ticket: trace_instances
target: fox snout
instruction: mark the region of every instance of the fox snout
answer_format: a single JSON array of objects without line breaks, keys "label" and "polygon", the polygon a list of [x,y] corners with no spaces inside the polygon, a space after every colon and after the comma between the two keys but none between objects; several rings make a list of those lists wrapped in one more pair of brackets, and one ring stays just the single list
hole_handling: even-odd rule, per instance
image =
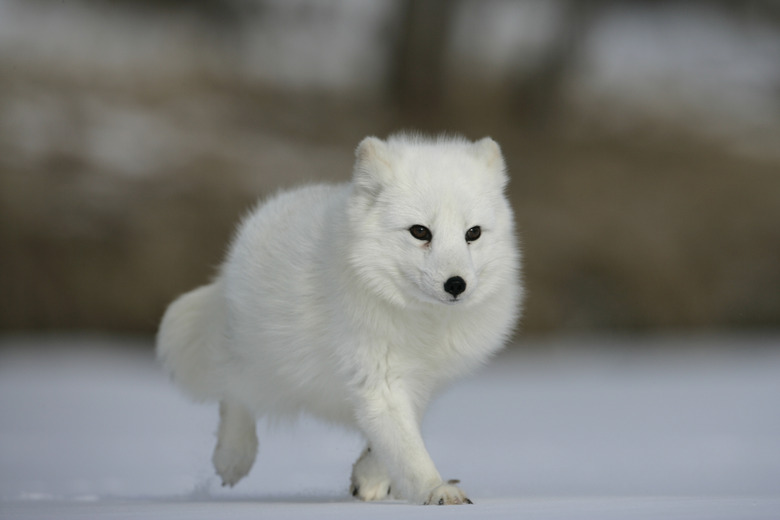
[{"label": "fox snout", "polygon": [[464,292],[466,289],[467,284],[463,278],[459,276],[453,276],[446,280],[444,284],[444,290],[448,293],[455,297]]}]

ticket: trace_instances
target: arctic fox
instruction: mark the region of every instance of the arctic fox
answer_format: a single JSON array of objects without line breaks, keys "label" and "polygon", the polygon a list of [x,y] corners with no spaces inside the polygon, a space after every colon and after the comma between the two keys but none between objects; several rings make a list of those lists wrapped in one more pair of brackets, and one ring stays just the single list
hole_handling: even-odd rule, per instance
[{"label": "arctic fox", "polygon": [[508,180],[500,148],[490,137],[473,142],[457,137],[430,138],[400,133],[385,140],[367,136],[357,147],[352,182],[338,185],[313,185],[282,193],[263,203],[241,223],[217,278],[211,283],[178,297],[165,312],[157,339],[157,353],[177,384],[197,400],[219,402],[218,439],[212,460],[225,485],[233,485],[249,472],[257,453],[256,419],[261,416],[293,416],[303,412],[360,430],[368,444],[353,467],[350,491],[362,500],[378,500],[392,496],[423,504],[459,504],[471,502],[453,480],[442,479],[426,449],[419,429],[428,403],[438,389],[486,361],[507,340],[519,315],[522,292],[512,211],[503,191]]}]

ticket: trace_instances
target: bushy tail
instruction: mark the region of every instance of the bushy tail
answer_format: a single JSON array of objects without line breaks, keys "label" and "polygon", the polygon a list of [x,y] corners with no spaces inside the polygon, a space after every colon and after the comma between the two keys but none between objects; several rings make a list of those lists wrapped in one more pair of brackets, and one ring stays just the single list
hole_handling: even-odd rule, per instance
[{"label": "bushy tail", "polygon": [[221,342],[224,335],[225,313],[222,295],[218,283],[203,286],[184,294],[170,304],[163,317],[157,337],[157,355],[172,376],[175,382],[193,398],[202,401],[211,401],[221,399],[222,385],[220,374],[221,361],[224,355]]}]

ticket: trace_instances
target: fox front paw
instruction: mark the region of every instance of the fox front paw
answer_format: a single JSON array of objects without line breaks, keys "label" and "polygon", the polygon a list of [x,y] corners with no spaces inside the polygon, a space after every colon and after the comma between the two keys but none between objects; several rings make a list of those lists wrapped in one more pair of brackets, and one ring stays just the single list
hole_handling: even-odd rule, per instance
[{"label": "fox front paw", "polygon": [[370,484],[359,484],[353,482],[350,486],[350,491],[353,496],[364,501],[374,501],[383,500],[391,497],[391,493],[392,489],[389,481],[382,481]]},{"label": "fox front paw", "polygon": [[375,458],[372,453],[368,447],[354,465],[351,478],[350,493],[355,497],[365,501],[372,501],[383,500],[391,497],[392,488],[390,478],[388,473],[380,461]]},{"label": "fox front paw", "polygon": [[426,505],[450,505],[473,504],[473,502],[468,498],[466,496],[462,490],[455,485],[460,482],[457,480],[451,480],[446,483],[444,483],[431,490],[423,504]]}]

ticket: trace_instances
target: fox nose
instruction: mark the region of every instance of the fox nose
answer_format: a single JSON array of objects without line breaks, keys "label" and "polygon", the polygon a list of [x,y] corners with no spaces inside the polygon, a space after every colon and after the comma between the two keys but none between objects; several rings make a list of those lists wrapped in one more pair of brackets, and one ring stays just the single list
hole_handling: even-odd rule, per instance
[{"label": "fox nose", "polygon": [[464,292],[466,288],[466,283],[460,276],[456,276],[448,279],[444,284],[444,290],[448,293],[456,297],[460,294]]}]

